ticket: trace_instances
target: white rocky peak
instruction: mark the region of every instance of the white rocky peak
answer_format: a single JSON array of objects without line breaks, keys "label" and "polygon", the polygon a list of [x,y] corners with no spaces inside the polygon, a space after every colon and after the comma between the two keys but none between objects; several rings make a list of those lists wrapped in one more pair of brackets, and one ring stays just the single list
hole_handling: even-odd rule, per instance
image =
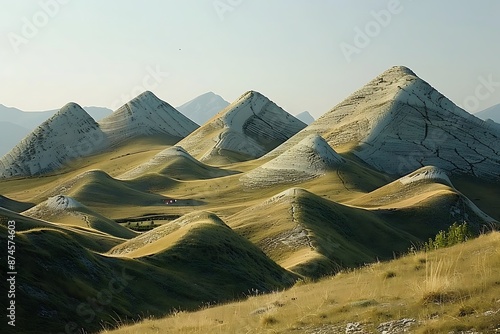
[{"label": "white rocky peak", "polygon": [[124,140],[135,137],[145,135],[166,134],[180,139],[185,137],[197,128],[198,125],[179,112],[169,104],[156,97],[152,92],[146,91],[121,107],[112,114],[99,122],[102,129],[110,139],[112,143],[118,143]]},{"label": "white rocky peak", "polygon": [[386,173],[402,176],[424,166],[433,165],[453,174],[467,174],[487,179],[500,179],[500,132],[498,128],[477,118],[461,109],[406,67],[398,66],[390,69],[378,76],[292,138],[286,143],[267,155],[271,157],[278,155],[304,138],[311,133],[320,133],[332,147],[350,147],[353,153],[373,167]]},{"label": "white rocky peak", "polygon": [[187,151],[200,160],[205,161],[219,155],[225,150],[235,152],[252,158],[256,158],[261,156],[288,139],[306,126],[306,125],[285,111],[260,93],[249,91],[227,107],[199,129],[179,143]]},{"label": "white rocky peak", "polygon": [[320,136],[316,134],[311,134],[302,140],[297,144],[274,159],[261,166],[263,168],[268,169],[291,170],[301,171],[308,174],[317,175],[324,173],[328,168],[345,162],[345,160],[331,148],[327,142]]},{"label": "white rocky peak", "polygon": [[75,103],[68,103],[55,114],[26,137],[0,160],[0,178],[37,175],[55,171],[72,160],[94,154],[119,144],[128,139],[139,136],[154,135],[169,135],[175,143],[196,129],[199,126],[150,92],[144,92],[98,123],[79,106]]},{"label": "white rocky peak", "polygon": [[73,159],[85,156],[103,149],[108,145],[108,140],[97,124],[77,103],[68,103],[53,116],[43,123],[19,143],[13,149],[0,159],[0,177],[29,176],[50,172],[59,168]]}]

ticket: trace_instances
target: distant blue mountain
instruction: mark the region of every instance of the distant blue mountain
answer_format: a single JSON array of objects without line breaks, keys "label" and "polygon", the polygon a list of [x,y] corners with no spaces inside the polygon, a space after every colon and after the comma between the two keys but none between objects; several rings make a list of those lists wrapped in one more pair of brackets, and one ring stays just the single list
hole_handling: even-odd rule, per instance
[{"label": "distant blue mountain", "polygon": [[500,104],[498,104],[479,112],[474,114],[475,116],[484,120],[490,119],[494,121],[495,122],[500,124]]},{"label": "distant blue mountain", "polygon": [[220,96],[212,92],[208,92],[197,97],[187,102],[180,106],[176,107],[177,110],[182,113],[193,121],[200,125],[202,125],[220,111],[230,104],[229,102],[225,100]]},{"label": "distant blue mountain", "polygon": [[307,111],[305,111],[300,113],[295,116],[297,118],[303,122],[308,125],[315,121],[314,117]]}]

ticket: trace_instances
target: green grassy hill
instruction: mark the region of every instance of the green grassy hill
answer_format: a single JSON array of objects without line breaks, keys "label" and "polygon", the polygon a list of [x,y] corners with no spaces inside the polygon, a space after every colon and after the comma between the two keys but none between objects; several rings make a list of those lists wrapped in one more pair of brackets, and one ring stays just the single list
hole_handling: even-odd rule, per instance
[{"label": "green grassy hill", "polygon": [[314,283],[304,284],[300,283],[287,290],[278,290],[271,294],[251,297],[244,301],[211,307],[195,312],[176,312],[162,319],[146,319],[137,324],[129,326],[123,325],[118,330],[101,332],[110,334],[189,333],[339,333],[357,332],[370,333],[400,333],[404,331],[414,333],[498,333],[500,329],[500,233],[495,232],[455,246],[426,253],[421,252],[411,253],[399,259],[387,262],[379,262],[354,270],[347,270]]},{"label": "green grassy hill", "polygon": [[[3,210],[0,220],[0,232],[2,244],[7,244],[7,220],[14,218],[18,227],[16,238],[16,250],[18,276],[16,302],[20,305],[17,315],[20,320],[15,328],[23,333],[39,333],[64,332],[67,327],[86,332],[94,332],[107,325],[114,325],[118,319],[137,320],[148,315],[163,316],[175,309],[192,310],[204,305],[241,298],[253,291],[268,292],[290,286],[295,280],[295,276],[277,265],[250,242],[240,237],[213,214],[202,214],[183,218],[191,221],[175,239],[160,240],[161,247],[136,257],[112,255],[87,247],[103,242],[105,238],[117,241],[112,243],[116,246],[124,241],[84,228],[63,227],[57,224],[45,223]],[[143,247],[152,250],[149,244]],[[113,245],[108,242],[107,250]],[[2,287],[7,284],[4,279]]]}]

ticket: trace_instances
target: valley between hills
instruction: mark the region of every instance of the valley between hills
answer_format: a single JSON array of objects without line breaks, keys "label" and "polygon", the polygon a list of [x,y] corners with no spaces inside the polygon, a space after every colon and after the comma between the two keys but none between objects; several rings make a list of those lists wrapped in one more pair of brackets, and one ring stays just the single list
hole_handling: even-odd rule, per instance
[{"label": "valley between hills", "polygon": [[[500,124],[480,120],[455,104],[405,66],[396,66],[385,71],[308,126],[259,92],[249,91],[202,124],[198,124],[149,91],[143,93],[98,122],[76,103],[68,103],[0,158],[0,239],[7,246],[10,222],[15,221],[16,265],[16,328],[23,333],[366,333],[398,333],[409,330],[423,333],[500,332],[500,249],[498,231],[500,216]],[[424,252],[423,244],[454,224],[466,224],[475,238],[460,245]],[[1,284],[8,291],[8,281]]]}]

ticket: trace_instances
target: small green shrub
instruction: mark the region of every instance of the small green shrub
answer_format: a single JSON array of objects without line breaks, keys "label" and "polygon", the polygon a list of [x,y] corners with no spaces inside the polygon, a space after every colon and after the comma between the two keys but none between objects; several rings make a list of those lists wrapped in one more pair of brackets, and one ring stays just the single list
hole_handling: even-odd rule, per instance
[{"label": "small green shrub", "polygon": [[466,222],[459,224],[455,222],[449,228],[447,232],[442,230],[438,232],[434,239],[430,238],[427,243],[425,243],[423,248],[427,251],[451,246],[457,244],[461,243],[466,241],[474,236],[469,226]]}]

